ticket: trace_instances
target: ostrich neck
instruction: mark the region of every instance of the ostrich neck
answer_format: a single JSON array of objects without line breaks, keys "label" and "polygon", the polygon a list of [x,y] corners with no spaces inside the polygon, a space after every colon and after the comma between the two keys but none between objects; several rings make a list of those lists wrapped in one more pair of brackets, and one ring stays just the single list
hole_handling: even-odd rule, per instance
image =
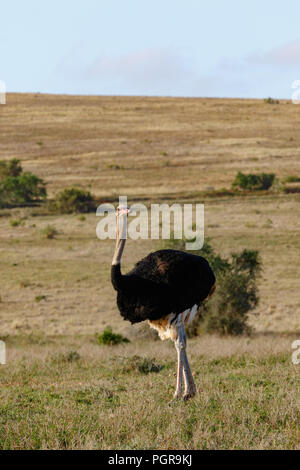
[{"label": "ostrich neck", "polygon": [[114,254],[112,262],[112,265],[120,265],[123,252],[125,246],[126,240],[127,239],[123,238],[122,239],[120,234],[123,234],[123,237],[124,237],[126,233],[125,220],[127,220],[123,217],[117,219],[116,234],[116,245]]}]

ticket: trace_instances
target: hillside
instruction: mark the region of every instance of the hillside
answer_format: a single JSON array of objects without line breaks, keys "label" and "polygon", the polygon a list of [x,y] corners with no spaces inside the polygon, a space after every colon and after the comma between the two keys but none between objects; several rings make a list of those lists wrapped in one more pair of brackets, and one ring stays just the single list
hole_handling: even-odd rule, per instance
[{"label": "hillside", "polygon": [[[89,190],[101,200],[117,201],[118,195],[128,195],[129,203],[142,201],[148,204],[153,201],[205,203],[205,235],[210,237],[217,251],[225,255],[246,247],[260,249],[264,269],[260,284],[261,302],[250,321],[258,331],[292,332],[300,331],[299,265],[300,195],[275,193],[238,197],[210,197],[210,193],[221,188],[229,188],[237,172],[274,172],[279,179],[292,175],[300,175],[299,155],[300,139],[300,108],[284,100],[278,105],[268,105],[261,100],[59,96],[36,94],[7,94],[7,105],[0,107],[0,159],[19,158],[25,170],[31,171],[45,180],[50,198],[59,190],[74,184]],[[109,271],[114,242],[98,240],[95,235],[96,217],[91,213],[82,221],[76,215],[56,216],[31,207],[0,211],[0,234],[1,284],[0,321],[3,334],[36,332],[41,330],[50,334],[92,333],[109,324],[121,331],[129,326],[120,321],[115,304],[115,296],[110,284]],[[128,240],[124,257],[125,269],[157,246],[149,240],[135,242]],[[40,233],[48,223],[56,227],[59,236],[53,240],[45,240]],[[19,226],[11,226],[11,220],[22,220]]]}]

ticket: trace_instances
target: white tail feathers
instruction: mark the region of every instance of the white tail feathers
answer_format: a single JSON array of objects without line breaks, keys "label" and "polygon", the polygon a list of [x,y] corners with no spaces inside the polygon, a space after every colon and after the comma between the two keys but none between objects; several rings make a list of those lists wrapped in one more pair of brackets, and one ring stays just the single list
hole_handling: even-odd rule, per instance
[{"label": "white tail feathers", "polygon": [[184,323],[186,322],[187,324],[191,323],[191,322],[194,318],[197,312],[198,306],[196,303],[190,310],[187,310],[181,314],[182,316],[182,322]]}]

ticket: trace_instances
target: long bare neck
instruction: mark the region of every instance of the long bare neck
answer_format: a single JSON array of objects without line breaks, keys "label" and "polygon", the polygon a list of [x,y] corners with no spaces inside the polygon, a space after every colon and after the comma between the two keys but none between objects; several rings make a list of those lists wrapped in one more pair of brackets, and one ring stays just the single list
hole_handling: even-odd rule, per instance
[{"label": "long bare neck", "polygon": [[112,262],[112,265],[120,265],[122,256],[126,241],[126,223],[127,221],[126,216],[120,216],[118,217],[117,217],[116,238],[116,245],[114,254]]}]

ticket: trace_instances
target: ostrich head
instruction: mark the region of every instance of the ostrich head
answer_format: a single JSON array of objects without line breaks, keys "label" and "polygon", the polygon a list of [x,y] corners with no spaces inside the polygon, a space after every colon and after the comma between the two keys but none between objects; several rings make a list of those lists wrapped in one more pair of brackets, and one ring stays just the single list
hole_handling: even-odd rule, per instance
[{"label": "ostrich head", "polygon": [[123,205],[119,205],[116,210],[116,222],[117,220],[116,232],[117,240],[124,239],[126,239],[127,229],[127,219],[129,212],[130,214],[130,210],[127,206]]},{"label": "ostrich head", "polygon": [[116,210],[116,245],[115,252],[113,258],[112,264],[115,265],[120,264],[126,240],[127,230],[127,218],[130,211],[128,207],[124,205],[119,205]]},{"label": "ostrich head", "polygon": [[119,205],[116,210],[116,214],[117,218],[121,216],[127,215],[126,216],[130,213],[130,211],[129,207],[128,207],[124,205]]}]

